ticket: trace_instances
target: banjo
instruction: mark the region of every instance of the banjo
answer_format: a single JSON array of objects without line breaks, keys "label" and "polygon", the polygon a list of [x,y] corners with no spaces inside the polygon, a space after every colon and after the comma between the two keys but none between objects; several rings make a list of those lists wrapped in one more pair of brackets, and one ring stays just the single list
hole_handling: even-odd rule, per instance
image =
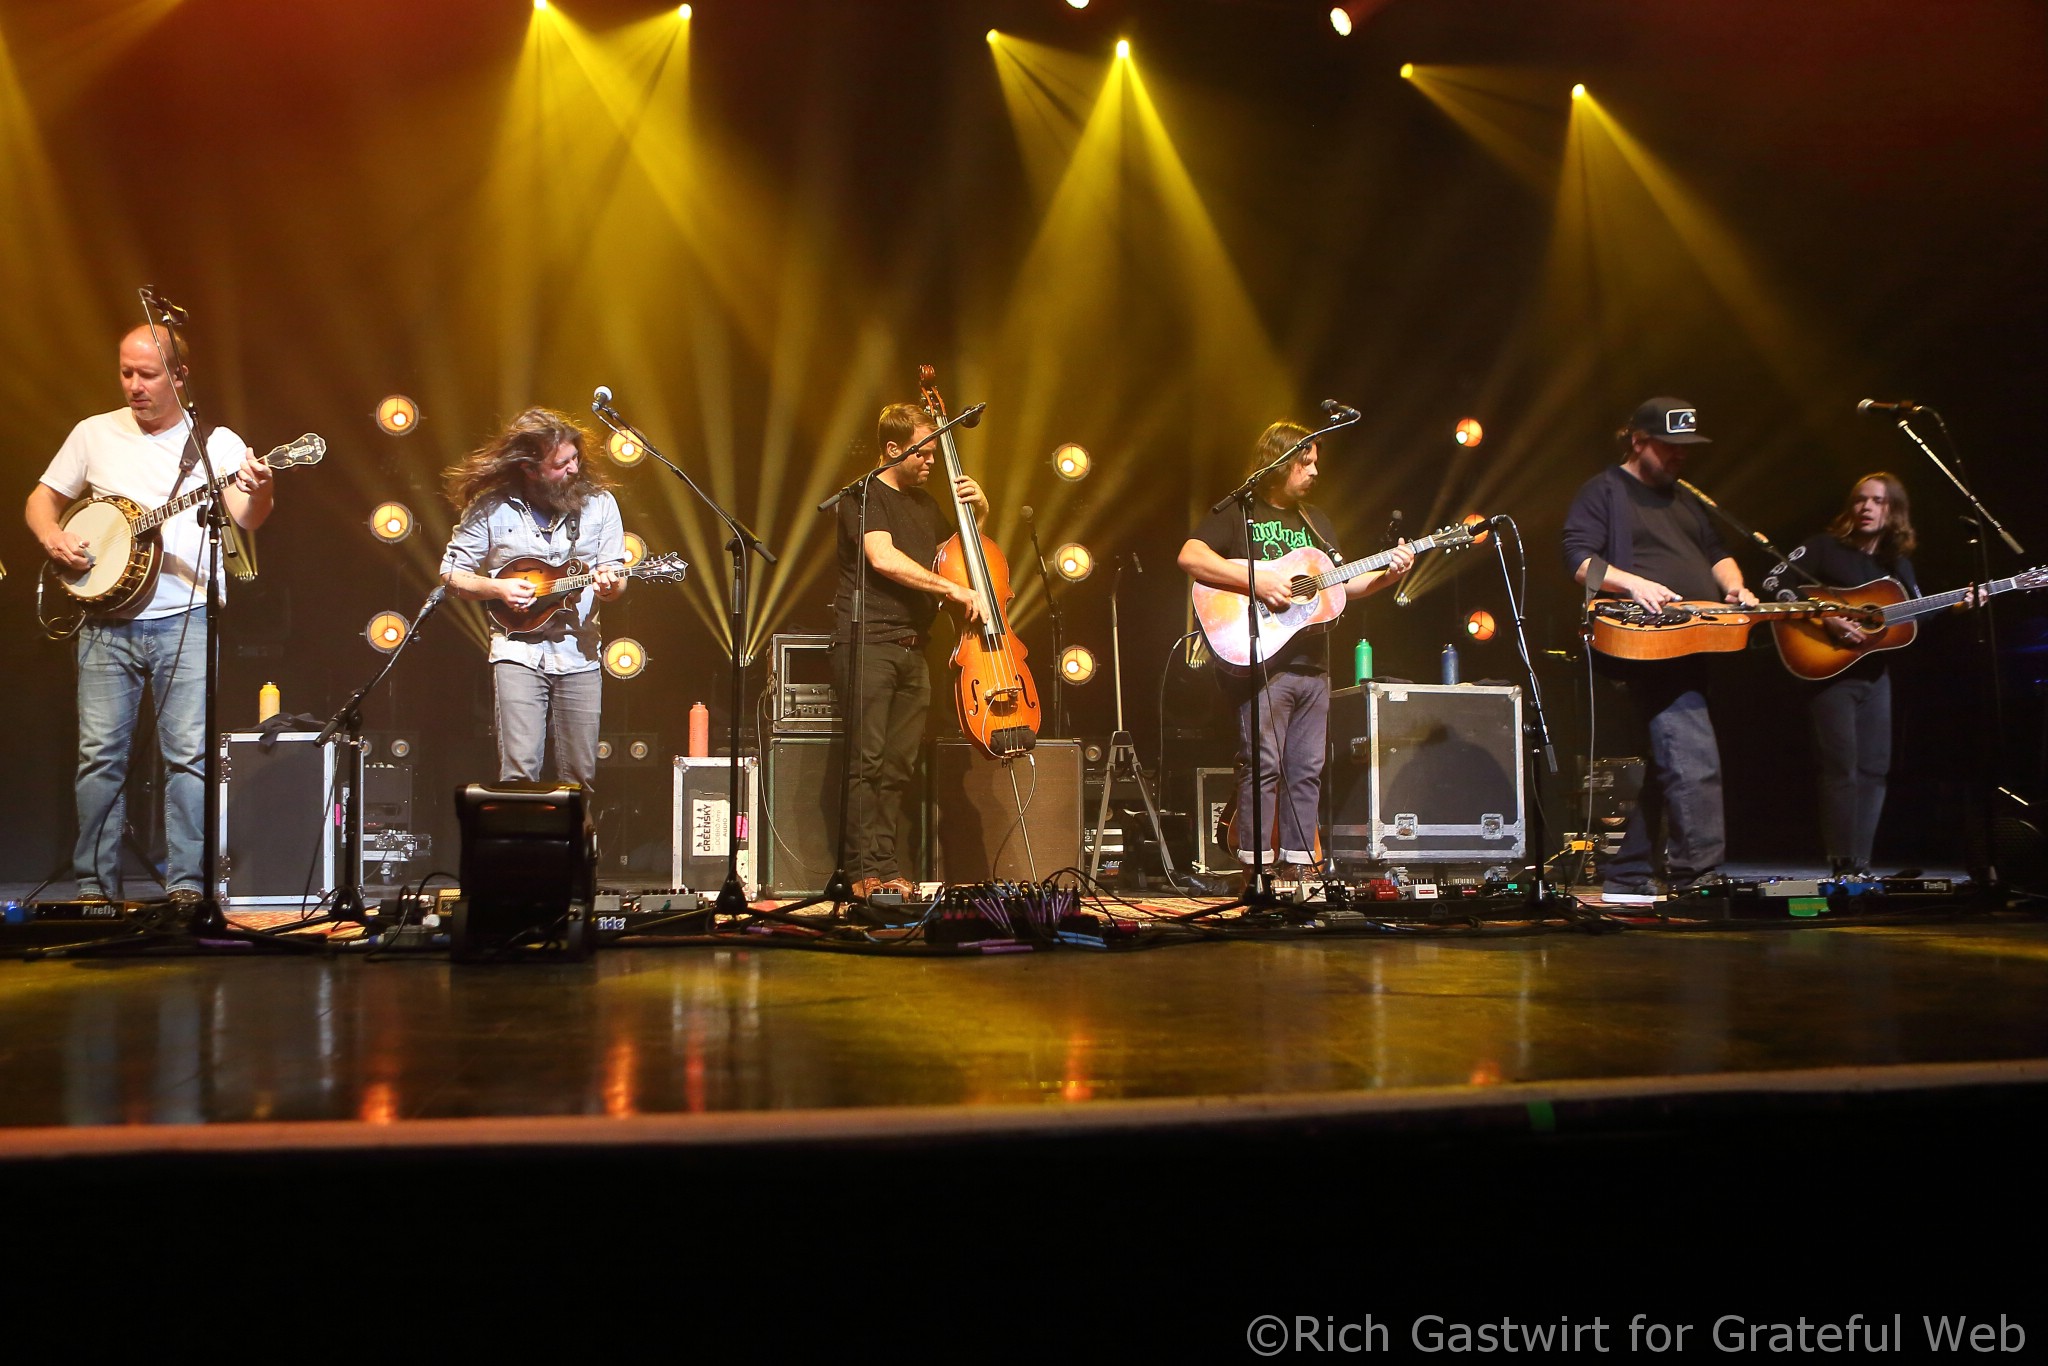
[{"label": "banjo", "polygon": [[[99,495],[80,501],[66,512],[59,525],[86,541],[89,564],[83,571],[70,571],[50,562],[46,571],[82,611],[94,614],[115,613],[141,600],[154,590],[163,556],[160,536],[152,534],[167,520],[200,503],[211,491],[203,482],[157,509],[146,511],[130,499],[116,495]],[[309,433],[270,451],[259,462],[275,470],[320,462],[327,449],[323,437]]]}]

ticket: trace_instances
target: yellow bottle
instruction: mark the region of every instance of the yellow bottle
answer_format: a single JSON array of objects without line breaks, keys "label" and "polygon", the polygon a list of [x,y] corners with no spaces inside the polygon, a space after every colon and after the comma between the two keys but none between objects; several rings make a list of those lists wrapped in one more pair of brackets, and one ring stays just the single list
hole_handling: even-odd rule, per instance
[{"label": "yellow bottle", "polygon": [[267,721],[278,713],[280,709],[281,696],[279,688],[273,683],[267,682],[260,691],[259,700],[259,722]]}]

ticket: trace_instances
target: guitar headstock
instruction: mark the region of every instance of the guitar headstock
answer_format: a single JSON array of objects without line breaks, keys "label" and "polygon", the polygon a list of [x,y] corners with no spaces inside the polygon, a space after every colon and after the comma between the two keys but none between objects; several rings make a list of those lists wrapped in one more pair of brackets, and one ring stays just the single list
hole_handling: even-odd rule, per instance
[{"label": "guitar headstock", "polygon": [[278,446],[263,457],[263,463],[274,469],[282,469],[297,465],[317,464],[322,460],[327,450],[327,444],[323,438],[315,434],[307,433],[292,441]]},{"label": "guitar headstock", "polygon": [[2048,586],[2048,566],[2039,566],[2016,575],[2014,581],[2014,588],[2024,591],[2037,590]]},{"label": "guitar headstock", "polygon": [[1483,524],[1479,528],[1469,524],[1460,523],[1446,526],[1433,533],[1430,538],[1436,547],[1447,551],[1471,547],[1483,532]]},{"label": "guitar headstock", "polygon": [[688,566],[676,552],[668,552],[645,559],[632,570],[634,577],[651,584],[670,584],[682,582],[687,575]]}]

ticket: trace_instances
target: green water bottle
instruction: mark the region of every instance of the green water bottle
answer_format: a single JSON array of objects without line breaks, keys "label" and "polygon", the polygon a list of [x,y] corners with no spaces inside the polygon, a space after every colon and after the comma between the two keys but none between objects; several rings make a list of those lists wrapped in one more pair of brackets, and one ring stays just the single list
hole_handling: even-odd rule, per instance
[{"label": "green water bottle", "polygon": [[1373,676],[1372,648],[1368,639],[1360,639],[1355,646],[1354,655],[1354,683],[1361,686],[1370,681]]}]

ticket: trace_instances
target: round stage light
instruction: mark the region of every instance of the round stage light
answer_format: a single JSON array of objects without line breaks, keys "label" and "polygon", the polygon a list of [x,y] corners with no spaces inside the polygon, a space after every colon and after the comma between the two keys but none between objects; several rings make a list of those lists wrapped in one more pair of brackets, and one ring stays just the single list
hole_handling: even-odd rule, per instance
[{"label": "round stage light", "polygon": [[613,432],[607,444],[607,451],[611,459],[617,464],[623,467],[631,467],[645,458],[645,450],[639,443],[625,433]]},{"label": "round stage light", "polygon": [[1061,654],[1058,661],[1060,675],[1064,682],[1075,685],[1085,684],[1095,676],[1097,665],[1095,657],[1085,646],[1068,646]]},{"label": "round stage light", "polygon": [[613,743],[610,739],[601,737],[597,743],[595,753],[598,761],[608,761],[614,756],[614,748]]},{"label": "round stage light", "polygon": [[1068,543],[1059,547],[1054,553],[1054,567],[1057,574],[1067,581],[1077,583],[1086,579],[1092,572],[1094,565],[1092,554],[1086,547],[1077,543]]},{"label": "round stage light", "polygon": [[679,18],[686,21],[693,17],[693,7],[687,3],[679,6],[677,13]]},{"label": "round stage light", "polygon": [[1349,37],[1353,30],[1353,22],[1349,13],[1342,6],[1330,9],[1329,18],[1333,30],[1341,37]]},{"label": "round stage light", "polygon": [[404,504],[396,502],[385,502],[375,508],[369,517],[369,529],[377,539],[388,544],[396,544],[408,539],[414,528],[414,519],[410,511]]},{"label": "round stage light", "polygon": [[387,610],[376,613],[365,626],[364,635],[369,644],[382,653],[392,653],[406,640],[409,629],[408,619],[399,613]]},{"label": "round stage light", "polygon": [[647,546],[643,538],[634,532],[625,532],[624,536],[625,556],[625,566],[630,569],[646,558]]},{"label": "round stage light", "polygon": [[647,663],[646,653],[637,641],[625,636],[607,644],[603,653],[603,667],[610,676],[620,679],[629,679],[643,672]]},{"label": "round stage light", "polygon": [[1484,642],[1492,639],[1496,632],[1496,623],[1490,612],[1479,610],[1469,614],[1465,622],[1465,629],[1468,636],[1474,640]]},{"label": "round stage light", "polygon": [[1404,63],[1399,69],[1400,78],[1412,80],[1415,73],[1415,67],[1413,63]]},{"label": "round stage light", "polygon": [[1069,7],[1078,10],[1086,9],[1090,0],[1065,0]]},{"label": "round stage light", "polygon": [[1461,446],[1475,447],[1482,443],[1484,434],[1483,427],[1477,419],[1467,418],[1457,422],[1454,434],[1455,441]]},{"label": "round stage light", "polygon": [[1587,92],[1586,87],[1583,83],[1573,85],[1571,92],[1571,99],[1578,100],[1584,98]]},{"label": "round stage light", "polygon": [[390,435],[399,436],[407,435],[415,429],[420,419],[419,409],[415,401],[402,394],[392,394],[380,401],[374,413],[374,419],[381,430]]},{"label": "round stage light", "polygon": [[996,43],[999,37],[998,30],[992,28],[987,31],[985,36],[988,43],[992,45]]},{"label": "round stage light", "polygon": [[1127,39],[1118,39],[1115,49],[1116,57],[1121,60],[1128,59],[1130,52],[1130,45]]},{"label": "round stage light", "polygon": [[1490,534],[1487,525],[1487,518],[1483,515],[1475,512],[1464,515],[1460,520],[1462,525],[1472,530],[1474,534],[1473,543],[1476,546],[1485,544]]},{"label": "round stage light", "polygon": [[1092,467],[1092,458],[1087,450],[1078,444],[1066,443],[1056,448],[1052,455],[1052,465],[1058,477],[1067,482],[1077,482],[1087,477]]},{"label": "round stage light", "polygon": [[410,757],[413,749],[412,742],[408,737],[399,736],[391,739],[387,747],[387,751],[391,758],[403,760]]},{"label": "round stage light", "polygon": [[652,753],[652,748],[646,739],[635,738],[628,746],[628,756],[635,761],[646,761]]}]

